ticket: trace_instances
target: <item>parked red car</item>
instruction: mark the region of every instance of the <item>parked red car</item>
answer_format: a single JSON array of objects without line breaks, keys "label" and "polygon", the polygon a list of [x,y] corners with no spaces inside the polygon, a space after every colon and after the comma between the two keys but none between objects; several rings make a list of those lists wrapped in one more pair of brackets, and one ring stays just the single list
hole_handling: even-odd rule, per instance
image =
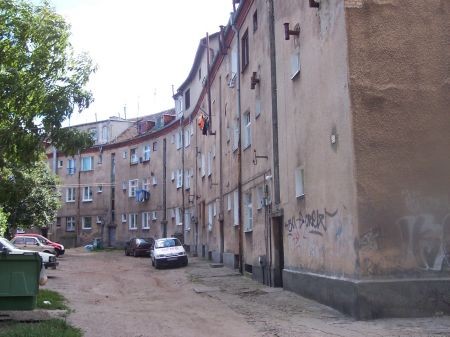
[{"label": "parked red car", "polygon": [[150,250],[152,247],[154,243],[154,239],[152,238],[131,238],[130,240],[126,242],[125,247],[125,255],[127,256],[131,255],[135,257],[140,256],[145,256],[149,257],[150,255]]},{"label": "parked red car", "polygon": [[18,236],[32,236],[38,238],[40,242],[41,242],[46,245],[54,247],[54,248],[56,252],[56,256],[60,256],[64,254],[65,253],[65,249],[63,245],[55,242],[53,242],[43,236],[39,234],[31,233],[23,233],[19,234],[19,233],[15,235]]}]

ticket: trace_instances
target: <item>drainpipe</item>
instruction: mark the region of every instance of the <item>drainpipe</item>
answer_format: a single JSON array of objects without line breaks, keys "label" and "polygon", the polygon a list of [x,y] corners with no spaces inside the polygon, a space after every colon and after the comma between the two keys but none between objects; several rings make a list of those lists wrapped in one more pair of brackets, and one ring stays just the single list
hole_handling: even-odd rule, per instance
[{"label": "drainpipe", "polygon": [[[279,213],[280,197],[280,188],[279,165],[279,155],[278,132],[277,88],[276,63],[275,27],[274,3],[273,0],[268,0],[269,10],[269,36],[270,58],[271,89],[272,127],[272,132],[273,138],[272,142],[273,150],[273,180],[274,192],[273,190],[275,211]],[[269,285],[272,285],[272,278],[271,271],[273,262],[272,259],[272,226],[270,226],[269,231],[270,254],[269,259]],[[283,236],[283,233],[279,234]]]},{"label": "drainpipe", "polygon": [[222,126],[223,128],[222,121],[222,87],[221,76],[219,76],[219,156],[220,160],[219,171],[220,205],[219,214],[220,243],[219,252],[220,250],[220,263],[223,263],[224,245],[224,207],[223,186],[223,175],[222,154],[223,150],[222,137],[223,133]]},{"label": "drainpipe", "polygon": [[[239,129],[238,152],[238,195],[241,199],[242,192],[242,188],[241,184],[242,180],[242,166],[241,159],[242,151],[240,139],[241,133],[241,113],[240,78],[240,36],[239,31],[236,26],[234,19],[236,12],[233,12],[232,21],[232,28],[234,32],[236,37],[237,49],[237,71],[236,75],[237,91],[237,113]],[[238,206],[239,230],[239,270],[242,275],[244,271],[243,266],[243,238],[242,213],[242,209],[240,200],[239,199]]]},{"label": "drainpipe", "polygon": [[182,116],[180,120],[181,127],[182,141],[181,146],[182,144],[182,182],[181,186],[182,190],[182,203],[181,214],[182,218],[179,220],[181,220],[183,225],[182,227],[182,231],[183,245],[185,242],[185,237],[184,239],[185,231],[185,179],[185,155],[184,128],[183,123],[184,125],[184,116]]},{"label": "drainpipe", "polygon": [[166,147],[166,138],[164,138],[163,141],[163,218],[161,222],[163,226],[163,237],[167,237],[167,200],[166,185],[167,168]]}]

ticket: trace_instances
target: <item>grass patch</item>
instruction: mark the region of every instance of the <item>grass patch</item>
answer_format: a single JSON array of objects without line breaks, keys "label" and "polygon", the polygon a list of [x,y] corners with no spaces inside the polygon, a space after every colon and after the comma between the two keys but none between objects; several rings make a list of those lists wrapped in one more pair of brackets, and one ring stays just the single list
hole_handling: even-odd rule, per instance
[{"label": "grass patch", "polygon": [[59,319],[53,319],[51,320],[45,321],[37,323],[18,323],[12,322],[4,323],[0,324],[0,337],[43,337],[41,336],[50,337],[81,337],[84,335],[80,329],[72,327],[63,320]]},{"label": "grass patch", "polygon": [[[69,309],[66,304],[66,299],[62,295],[57,292],[51,290],[45,289],[40,289],[37,296],[37,308],[45,309],[50,310],[67,310]],[[48,301],[51,303],[49,304],[45,304],[44,301]]]}]

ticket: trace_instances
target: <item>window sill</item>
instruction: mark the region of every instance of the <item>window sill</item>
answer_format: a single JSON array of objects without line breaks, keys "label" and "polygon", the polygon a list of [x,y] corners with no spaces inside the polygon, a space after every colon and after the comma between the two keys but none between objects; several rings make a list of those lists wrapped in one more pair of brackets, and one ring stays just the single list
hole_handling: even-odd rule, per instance
[{"label": "window sill", "polygon": [[75,200],[66,200],[66,203],[75,203]]},{"label": "window sill", "polygon": [[83,231],[88,231],[92,230],[92,228],[82,228]]},{"label": "window sill", "polygon": [[253,231],[253,229],[244,229],[244,233],[252,233]]},{"label": "window sill", "polygon": [[93,200],[94,199],[91,199],[87,200],[82,200],[82,202],[92,202]]}]

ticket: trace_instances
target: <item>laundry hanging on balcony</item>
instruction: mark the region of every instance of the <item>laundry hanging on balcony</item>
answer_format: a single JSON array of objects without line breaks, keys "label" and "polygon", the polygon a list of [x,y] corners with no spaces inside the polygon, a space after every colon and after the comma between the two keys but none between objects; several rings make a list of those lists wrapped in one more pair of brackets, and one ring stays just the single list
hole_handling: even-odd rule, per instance
[{"label": "laundry hanging on balcony", "polygon": [[204,135],[207,135],[207,133],[209,126],[209,120],[207,116],[203,114],[200,114],[200,115],[197,122],[199,127],[202,131],[203,136]]},{"label": "laundry hanging on balcony", "polygon": [[137,190],[135,196],[136,202],[144,202],[148,200],[149,200],[150,196],[150,192],[149,192],[145,190]]}]

